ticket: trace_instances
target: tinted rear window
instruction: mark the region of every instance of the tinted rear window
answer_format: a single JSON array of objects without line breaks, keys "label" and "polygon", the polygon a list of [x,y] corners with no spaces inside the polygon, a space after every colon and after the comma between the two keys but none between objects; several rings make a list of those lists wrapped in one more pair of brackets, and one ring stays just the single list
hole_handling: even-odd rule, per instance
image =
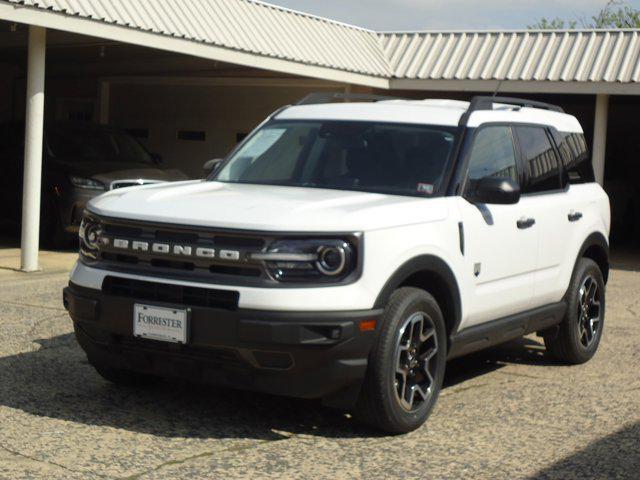
[{"label": "tinted rear window", "polygon": [[565,172],[566,180],[570,183],[574,184],[579,183],[586,183],[595,181],[593,168],[586,141],[582,133],[578,133],[558,132],[557,141]]},{"label": "tinted rear window", "polygon": [[524,193],[535,193],[560,189],[561,187],[560,176],[560,165],[555,150],[547,132],[543,127],[527,127],[520,126],[515,128],[521,150],[526,172],[528,177],[523,190]]}]

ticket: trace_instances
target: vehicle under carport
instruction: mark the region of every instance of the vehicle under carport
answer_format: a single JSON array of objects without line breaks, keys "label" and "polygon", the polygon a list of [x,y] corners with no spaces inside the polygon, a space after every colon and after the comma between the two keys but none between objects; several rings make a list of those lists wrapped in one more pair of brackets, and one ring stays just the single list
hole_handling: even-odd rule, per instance
[{"label": "vehicle under carport", "polygon": [[[325,90],[401,94],[420,98],[431,97],[469,98],[472,94],[487,92],[530,97],[556,103],[579,118],[591,142],[596,175],[612,196],[615,241],[638,247],[633,231],[637,232],[638,203],[633,173],[637,172],[633,112],[640,94],[640,44],[637,30],[449,32],[374,32],[264,4],[239,2],[231,17],[214,0],[205,0],[204,21],[195,21],[193,4],[180,4],[171,15],[146,2],[147,15],[139,15],[125,9],[102,11],[91,2],[65,2],[0,0],[0,121],[22,121],[27,115],[27,127],[26,172],[31,194],[25,195],[23,205],[5,206],[34,213],[39,202],[39,164],[33,160],[41,135],[41,116],[49,120],[76,120],[117,125],[138,138],[151,151],[161,154],[167,166],[181,169],[194,178],[202,175],[202,162],[225,154],[257,124],[279,106],[293,102],[312,91]],[[23,270],[37,270],[36,217],[23,230]]]}]

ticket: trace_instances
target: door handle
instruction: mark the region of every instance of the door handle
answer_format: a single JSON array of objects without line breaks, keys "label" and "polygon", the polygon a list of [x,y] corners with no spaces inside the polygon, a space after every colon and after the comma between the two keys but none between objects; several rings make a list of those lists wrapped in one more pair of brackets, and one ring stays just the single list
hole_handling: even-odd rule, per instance
[{"label": "door handle", "polygon": [[517,221],[517,227],[520,229],[526,229],[532,227],[535,223],[535,219],[533,218],[522,217],[521,219]]},{"label": "door handle", "polygon": [[573,211],[571,211],[568,215],[568,220],[571,222],[575,222],[581,219],[583,215],[581,212]]}]

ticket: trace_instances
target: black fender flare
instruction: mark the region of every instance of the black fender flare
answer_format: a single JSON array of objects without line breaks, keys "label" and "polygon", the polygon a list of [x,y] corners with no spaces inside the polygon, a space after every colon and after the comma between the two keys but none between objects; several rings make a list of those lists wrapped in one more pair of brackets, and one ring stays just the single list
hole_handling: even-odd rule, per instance
[{"label": "black fender flare", "polygon": [[593,259],[598,263],[601,268],[605,283],[608,281],[609,269],[609,255],[610,249],[608,239],[600,232],[593,232],[587,237],[583,243],[575,260],[574,268],[580,258],[584,257],[587,250],[593,247],[597,247],[604,255],[604,257],[600,259]]},{"label": "black fender flare", "polygon": [[391,276],[387,281],[377,296],[375,303],[374,308],[384,308],[393,292],[405,282],[413,275],[418,273],[425,272],[436,275],[446,286],[450,299],[451,305],[447,305],[451,317],[449,327],[449,336],[456,332],[460,324],[462,317],[462,308],[460,292],[457,280],[452,270],[444,260],[434,255],[420,255],[409,260],[402,264]]}]

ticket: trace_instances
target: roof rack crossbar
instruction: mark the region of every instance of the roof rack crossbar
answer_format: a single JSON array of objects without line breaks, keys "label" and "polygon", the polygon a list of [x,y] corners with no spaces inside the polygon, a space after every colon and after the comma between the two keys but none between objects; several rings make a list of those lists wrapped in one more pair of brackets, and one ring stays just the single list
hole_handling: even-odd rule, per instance
[{"label": "roof rack crossbar", "polygon": [[334,92],[316,92],[307,95],[296,103],[296,105],[306,105],[315,104],[334,103],[338,100],[349,102],[355,101],[364,102],[375,102],[387,100],[398,100],[403,98],[390,96],[369,94]]},{"label": "roof rack crossbar", "polygon": [[484,96],[474,96],[471,101],[469,109],[469,113],[478,110],[492,110],[495,103],[496,104],[501,104],[512,105],[522,107],[542,109],[561,113],[565,112],[560,106],[543,102],[526,99],[512,97]]}]

